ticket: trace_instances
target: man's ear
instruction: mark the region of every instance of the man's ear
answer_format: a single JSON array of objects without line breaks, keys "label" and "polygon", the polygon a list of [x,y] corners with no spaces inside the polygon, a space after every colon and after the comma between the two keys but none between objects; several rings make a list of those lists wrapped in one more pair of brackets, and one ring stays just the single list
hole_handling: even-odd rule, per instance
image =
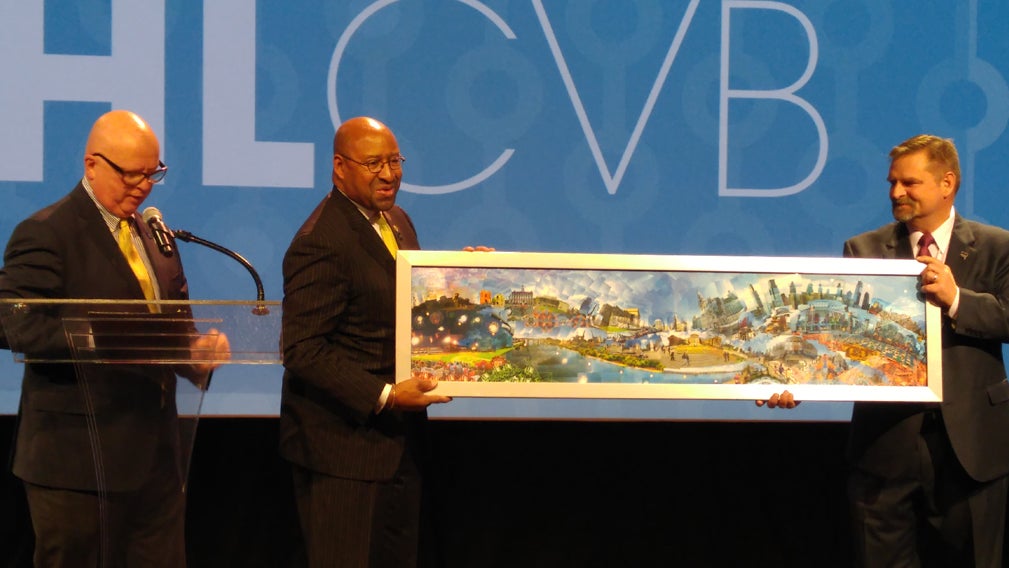
[{"label": "man's ear", "polygon": [[95,180],[95,171],[96,160],[93,155],[89,154],[84,157],[84,167],[85,177],[90,181]]},{"label": "man's ear", "polygon": [[955,173],[951,171],[947,171],[942,177],[941,182],[944,197],[950,197],[954,195],[956,191],[957,177]]},{"label": "man's ear", "polygon": [[345,176],[345,172],[346,162],[343,157],[339,154],[334,153],[333,158],[333,178],[334,182],[337,180],[342,180]]}]

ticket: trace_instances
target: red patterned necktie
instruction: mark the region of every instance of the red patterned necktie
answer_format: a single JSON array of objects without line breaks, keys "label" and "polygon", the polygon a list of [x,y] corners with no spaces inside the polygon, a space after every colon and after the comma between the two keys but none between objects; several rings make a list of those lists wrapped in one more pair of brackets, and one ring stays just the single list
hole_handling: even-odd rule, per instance
[{"label": "red patterned necktie", "polygon": [[924,232],[918,242],[918,256],[933,256],[929,247],[936,244],[934,237],[928,232]]}]

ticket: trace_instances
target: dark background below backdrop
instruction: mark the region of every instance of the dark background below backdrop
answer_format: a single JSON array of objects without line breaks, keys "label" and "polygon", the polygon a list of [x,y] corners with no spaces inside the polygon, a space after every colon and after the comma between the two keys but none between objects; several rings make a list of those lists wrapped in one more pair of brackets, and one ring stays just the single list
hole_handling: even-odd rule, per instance
[{"label": "dark background below backdrop", "polygon": [[[449,568],[714,566],[835,567],[851,565],[844,490],[847,423],[466,421],[431,421],[432,462],[428,484],[433,514],[425,542],[434,544],[436,565]],[[205,418],[199,426],[189,480],[187,539],[190,567],[282,567],[298,565],[298,530],[287,467],[277,455],[276,418]],[[0,567],[30,566],[32,545],[31,525],[20,483],[5,467],[0,478]],[[0,453],[8,455],[15,417],[0,415]]]}]

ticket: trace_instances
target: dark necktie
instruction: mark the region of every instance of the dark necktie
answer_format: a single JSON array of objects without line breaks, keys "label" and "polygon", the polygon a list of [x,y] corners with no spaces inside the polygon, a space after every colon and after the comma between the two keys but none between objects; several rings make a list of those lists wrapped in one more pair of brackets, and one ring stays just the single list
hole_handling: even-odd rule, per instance
[{"label": "dark necktie", "polygon": [[932,256],[929,246],[937,244],[933,236],[928,232],[924,232],[918,242],[918,256]]}]

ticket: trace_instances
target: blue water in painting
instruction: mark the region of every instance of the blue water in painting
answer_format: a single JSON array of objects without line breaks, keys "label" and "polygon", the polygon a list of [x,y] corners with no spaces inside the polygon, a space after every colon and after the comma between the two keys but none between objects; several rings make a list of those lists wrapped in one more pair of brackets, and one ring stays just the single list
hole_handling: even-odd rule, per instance
[{"label": "blue water in painting", "polygon": [[[587,358],[574,351],[553,346],[549,347],[531,347],[530,350],[539,351],[536,355],[548,357],[537,362],[536,366],[545,382],[567,382],[642,384],[646,383],[663,384],[719,384],[732,381],[735,371],[692,373],[686,373],[670,371],[664,372],[632,368],[592,358]],[[509,352],[505,357],[514,364],[523,365],[529,356],[524,350]]]}]

